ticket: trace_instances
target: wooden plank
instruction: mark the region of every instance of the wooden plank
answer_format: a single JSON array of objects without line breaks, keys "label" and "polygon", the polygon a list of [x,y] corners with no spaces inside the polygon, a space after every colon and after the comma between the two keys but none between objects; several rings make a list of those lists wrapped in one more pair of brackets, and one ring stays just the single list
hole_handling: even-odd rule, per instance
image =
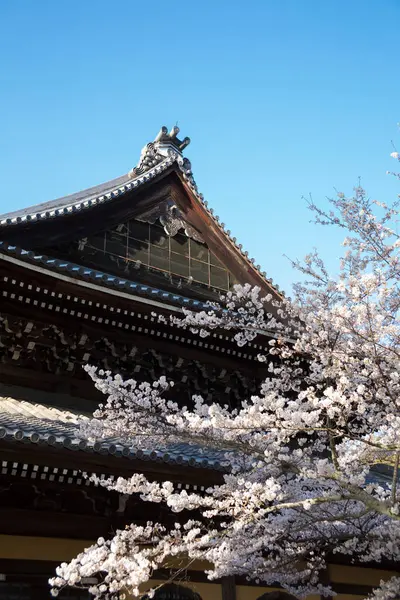
[{"label": "wooden plank", "polygon": [[236,600],[236,588],[235,577],[233,576],[227,576],[222,578],[221,582],[222,588],[222,600]]}]

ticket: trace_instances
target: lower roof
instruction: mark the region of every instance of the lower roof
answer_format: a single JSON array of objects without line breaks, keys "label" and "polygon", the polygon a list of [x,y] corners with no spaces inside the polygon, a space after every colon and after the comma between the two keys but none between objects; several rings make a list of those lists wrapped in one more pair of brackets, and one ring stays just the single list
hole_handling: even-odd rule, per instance
[{"label": "lower roof", "polygon": [[75,451],[113,455],[117,457],[147,461],[164,462],[170,464],[217,470],[225,470],[221,463],[221,453],[210,449],[205,450],[197,446],[184,443],[170,445],[169,447],[151,448],[147,450],[138,450],[122,441],[116,438],[109,438],[96,441],[84,439],[80,433],[80,423],[90,418],[88,414],[84,414],[70,409],[64,410],[45,404],[31,402],[8,396],[0,396],[0,439],[17,443],[37,444],[54,447],[63,448],[67,451]]},{"label": "lower roof", "polygon": [[[186,443],[172,444],[167,447],[151,448],[147,450],[135,449],[134,445],[129,446],[123,441],[117,438],[109,438],[96,441],[84,439],[80,433],[80,423],[90,418],[89,414],[70,409],[62,409],[42,403],[33,402],[10,396],[0,396],[0,439],[17,444],[32,444],[58,448],[67,451],[74,451],[116,456],[115,457],[148,461],[226,472],[227,467],[223,452],[217,450],[200,448],[199,446]],[[366,483],[376,483],[385,486],[391,483],[393,475],[393,468],[386,465],[373,465],[368,475]],[[49,395],[44,393],[45,398]],[[41,393],[36,391],[36,395]]]}]

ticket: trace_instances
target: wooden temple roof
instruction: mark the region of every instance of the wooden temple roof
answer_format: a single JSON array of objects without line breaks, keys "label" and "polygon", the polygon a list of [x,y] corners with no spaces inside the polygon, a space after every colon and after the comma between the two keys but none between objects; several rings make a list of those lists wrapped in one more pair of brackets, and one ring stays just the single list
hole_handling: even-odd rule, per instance
[{"label": "wooden temple roof", "polygon": [[[149,233],[155,222],[162,235],[189,237],[189,261],[192,241],[205,246],[210,274],[213,267],[227,269],[227,282],[249,283],[278,300],[283,295],[219,220],[197,189],[190,162],[182,154],[190,139],[179,140],[176,126],[169,132],[164,126],[154,140],[143,148],[138,165],[127,174],[97,186],[51,201],[0,216],[0,296],[2,300],[0,319],[0,438],[3,497],[0,525],[3,533],[81,538],[84,531],[87,538],[105,535],[131,521],[168,520],[171,516],[158,512],[160,506],[147,503],[144,510],[135,496],[127,500],[95,487],[81,473],[110,477],[141,472],[156,481],[172,480],[179,488],[203,491],[210,485],[219,483],[228,469],[226,454],[215,449],[183,443],[138,450],[130,440],[113,438],[97,440],[82,439],[80,424],[95,409],[99,399],[82,366],[93,363],[113,372],[132,373],[140,381],[153,381],[162,373],[175,380],[174,395],[184,406],[194,394],[203,394],[206,401],[216,400],[235,409],[244,397],[257,393],[266,369],[256,358],[268,343],[268,337],[262,334],[243,348],[236,346],[232,332],[215,330],[204,340],[189,330],[180,330],[168,320],[158,321],[158,314],[181,313],[183,309],[210,310],[206,300],[215,300],[222,288],[199,280],[182,284],[176,271],[169,274],[151,264],[136,268],[137,261],[97,262],[87,251],[86,240],[100,232],[105,236],[128,223],[133,221],[148,225]],[[383,465],[372,468],[368,482],[390,482],[392,473]]]},{"label": "wooden temple roof", "polygon": [[[196,481],[200,476],[210,481],[221,476],[223,459],[217,451],[184,444],[139,451],[125,441],[113,439],[91,442],[80,437],[78,422],[86,409],[80,403],[83,398],[90,400],[93,413],[95,399],[89,394],[81,366],[89,361],[103,360],[109,356],[111,370],[140,370],[146,351],[154,353],[154,361],[142,365],[147,376],[166,366],[179,375],[178,393],[212,393],[223,401],[235,402],[240,395],[252,391],[261,369],[257,356],[267,343],[267,338],[256,339],[243,350],[232,341],[232,332],[215,331],[206,341],[169,323],[160,326],[154,314],[182,313],[182,309],[209,310],[208,300],[217,298],[216,289],[186,281],[180,288],[178,278],[146,266],[127,270],[126,264],[96,263],[89,255],[77,248],[82,241],[132,222],[154,226],[170,239],[180,236],[204,247],[209,257],[209,270],[219,263],[235,281],[257,285],[276,299],[282,295],[209,208],[197,188],[190,163],[181,153],[190,140],[179,140],[177,127],[170,132],[162,128],[156,139],[145,146],[137,166],[125,175],[75,194],[0,216],[0,291],[3,302],[0,320],[4,368],[1,381],[8,385],[22,385],[53,396],[49,400],[22,398],[12,392],[0,392],[0,440],[12,460],[17,454],[22,465],[31,460],[27,455],[33,454],[45,462],[53,457],[56,464],[94,464],[118,459],[118,469],[146,468],[156,472],[182,472],[185,481]],[[75,397],[75,405],[71,409],[59,405],[59,388]],[[139,359],[129,356],[133,346],[138,348]],[[211,252],[217,262],[212,263]]]},{"label": "wooden temple roof", "polygon": [[[46,240],[59,242],[87,235],[96,218],[103,222],[121,221],[123,217],[131,218],[145,211],[151,220],[159,217],[169,235],[183,228],[188,236],[205,242],[226,267],[233,272],[240,283],[250,282],[279,299],[281,292],[242,247],[208,206],[195,182],[190,161],[182,156],[182,150],[189,144],[189,139],[178,140],[179,129],[175,127],[169,132],[164,126],[155,140],[144,147],[138,165],[127,174],[92,188],[48,202],[22,209],[0,216],[0,240],[27,252],[43,250]],[[168,214],[157,214],[157,205],[166,201]],[[47,268],[59,269],[59,264],[48,259]]]}]

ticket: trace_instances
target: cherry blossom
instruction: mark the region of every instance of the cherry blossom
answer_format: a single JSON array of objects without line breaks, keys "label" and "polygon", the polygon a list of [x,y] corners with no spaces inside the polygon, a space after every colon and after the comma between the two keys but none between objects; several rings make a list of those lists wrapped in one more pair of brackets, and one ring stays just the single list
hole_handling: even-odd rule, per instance
[{"label": "cherry blossom", "polygon": [[[135,448],[166,450],[176,443],[186,443],[201,452],[217,451],[223,469],[220,482],[201,492],[183,491],[169,482],[155,482],[138,473],[129,478],[93,479],[96,484],[122,494],[136,494],[145,502],[162,503],[181,518],[173,527],[151,522],[144,527],[132,524],[107,541],[101,538],[68,564],[61,564],[51,582],[53,596],[65,586],[84,586],[88,578],[97,577],[98,583],[87,585],[96,600],[127,593],[139,594],[139,587],[172,556],[186,557],[188,567],[195,559],[207,560],[209,580],[229,575],[243,575],[264,585],[278,584],[300,598],[312,594],[334,595],[323,575],[333,554],[357,563],[400,561],[400,492],[398,482],[400,447],[400,395],[399,258],[400,238],[397,232],[398,205],[373,202],[359,185],[350,198],[339,192],[328,213],[309,203],[318,223],[339,227],[346,234],[338,278],[331,277],[316,251],[308,255],[303,263],[293,263],[305,277],[295,288],[294,299],[277,300],[248,285],[237,286],[203,312],[184,311],[183,317],[171,319],[175,325],[207,337],[212,330],[224,330],[240,347],[254,340],[265,349],[258,357],[269,371],[257,395],[244,399],[234,410],[196,395],[187,408],[174,402],[173,383],[164,377],[152,383],[139,383],[89,366],[89,374],[106,399],[91,419],[81,424],[82,435],[89,438],[117,437]],[[370,600],[389,600],[400,597],[400,579],[395,577],[375,590]]]}]

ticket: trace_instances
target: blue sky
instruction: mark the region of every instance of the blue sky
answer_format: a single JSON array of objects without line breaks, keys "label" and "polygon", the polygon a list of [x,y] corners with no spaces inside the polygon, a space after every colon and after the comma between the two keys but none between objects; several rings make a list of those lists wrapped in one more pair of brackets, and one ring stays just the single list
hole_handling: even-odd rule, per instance
[{"label": "blue sky", "polygon": [[333,271],[340,251],[339,238],[334,232],[313,226],[302,196],[310,194],[323,205],[336,188],[349,193],[359,177],[373,198],[393,199],[398,191],[394,180],[384,173],[396,166],[390,158],[391,140],[400,147],[398,126],[400,87],[398,48],[399,0],[271,0],[178,2],[122,0],[59,0],[1,0],[0,5],[0,145],[1,213],[77,191],[127,172],[137,162],[142,146],[155,137],[161,125],[179,124],[182,133],[193,140],[185,154],[190,158],[200,191],[246,249],[287,292],[297,277],[283,255],[301,257],[316,245]]}]

